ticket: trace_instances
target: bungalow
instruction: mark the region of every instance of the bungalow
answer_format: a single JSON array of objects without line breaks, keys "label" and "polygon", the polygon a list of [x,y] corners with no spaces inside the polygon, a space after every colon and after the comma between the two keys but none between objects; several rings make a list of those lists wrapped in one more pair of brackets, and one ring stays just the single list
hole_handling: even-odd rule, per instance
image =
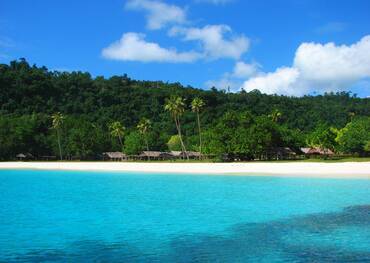
[{"label": "bungalow", "polygon": [[155,151],[144,151],[139,155],[140,159],[155,160],[161,160],[168,159],[174,157],[170,154],[165,152]]},{"label": "bungalow", "polygon": [[187,153],[190,159],[200,159],[202,155],[201,154],[200,152],[190,151],[187,152]]},{"label": "bungalow", "polygon": [[170,151],[169,153],[172,157],[177,158],[182,158],[186,157],[183,153],[182,151]]},{"label": "bungalow", "polygon": [[302,148],[300,149],[304,154],[309,156],[314,155],[334,155],[334,152],[332,150],[323,148],[316,147],[312,147],[310,148]]},{"label": "bungalow", "polygon": [[126,159],[126,155],[121,152],[104,152],[103,154],[103,158],[104,160],[117,161],[122,161]]},{"label": "bungalow", "polygon": [[284,159],[290,159],[295,158],[297,154],[290,148],[288,147],[276,147],[269,151],[268,156],[269,158],[267,159],[274,159],[276,158],[277,160]]},{"label": "bungalow", "polygon": [[171,151],[170,153],[173,157],[178,158],[183,158],[183,159],[187,158],[186,155],[187,153],[187,156],[191,159],[201,158],[201,154],[200,152],[188,151],[186,153],[181,151]]},{"label": "bungalow", "polygon": [[29,153],[23,154],[24,153],[20,153],[16,155],[17,160],[22,161],[27,160],[34,159],[34,156],[33,155]]}]

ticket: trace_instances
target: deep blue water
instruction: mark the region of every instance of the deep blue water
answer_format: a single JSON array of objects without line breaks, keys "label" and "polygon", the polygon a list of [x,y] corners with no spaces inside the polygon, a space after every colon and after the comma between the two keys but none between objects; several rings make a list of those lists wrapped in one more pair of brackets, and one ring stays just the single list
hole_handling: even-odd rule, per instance
[{"label": "deep blue water", "polygon": [[259,177],[149,174],[13,170],[0,170],[0,262],[178,262],[370,262],[370,180]]}]

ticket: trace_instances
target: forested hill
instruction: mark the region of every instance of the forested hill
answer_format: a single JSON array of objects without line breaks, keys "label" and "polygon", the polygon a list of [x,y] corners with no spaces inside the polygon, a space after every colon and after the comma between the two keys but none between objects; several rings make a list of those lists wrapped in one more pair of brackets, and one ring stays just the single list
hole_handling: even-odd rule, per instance
[{"label": "forested hill", "polygon": [[[189,104],[193,97],[200,96],[206,104],[202,118],[206,126],[229,110],[248,111],[256,115],[268,114],[277,108],[282,114],[282,120],[290,127],[299,129],[303,131],[311,131],[320,122],[339,128],[344,126],[349,120],[351,114],[370,116],[370,99],[358,98],[347,93],[328,94],[321,96],[306,96],[300,98],[262,94],[258,91],[234,93],[228,93],[214,89],[210,90],[204,90],[181,86],[179,83],[169,83],[133,80],[125,75],[112,77],[108,79],[101,77],[92,78],[89,73],[77,72],[70,73],[66,72],[48,71],[46,67],[30,66],[25,60],[13,61],[8,65],[0,65],[0,114],[12,114],[19,115],[37,113],[51,114],[58,111],[69,115],[83,115],[89,119],[103,124],[110,120],[120,120],[128,127],[135,126],[141,117],[146,117],[155,122],[171,121],[168,115],[163,108],[166,99],[172,95],[178,95],[186,99]],[[184,121],[194,122],[189,114],[185,114]]]},{"label": "forested hill", "polygon": [[[280,123],[291,129],[307,134],[313,131],[320,123],[337,128],[342,128],[350,121],[353,116],[370,116],[370,99],[359,98],[348,93],[327,94],[318,96],[292,97],[262,94],[258,91],[231,93],[214,89],[206,90],[184,87],[178,83],[170,83],[147,81],[139,81],[131,79],[126,75],[107,78],[101,77],[92,77],[89,73],[79,72],[64,72],[50,71],[45,67],[30,66],[24,59],[13,61],[8,65],[4,64],[0,65],[0,114],[2,121],[6,123],[6,118],[19,118],[32,115],[41,119],[40,130],[47,134],[50,124],[50,115],[56,112],[79,119],[82,126],[84,121],[93,123],[100,126],[104,131],[112,121],[120,121],[128,130],[134,129],[142,117],[150,119],[154,130],[166,141],[170,135],[176,134],[176,129],[170,114],[164,111],[165,100],[172,95],[182,96],[187,104],[187,110],[181,118],[182,126],[185,136],[191,137],[196,134],[196,125],[194,121],[194,115],[189,106],[193,98],[199,97],[204,100],[206,106],[202,109],[201,116],[202,126],[206,129],[210,127],[226,113],[231,111],[240,112],[249,111],[253,116],[267,115],[277,109],[281,114]],[[46,151],[47,145],[43,150],[38,149],[34,151]],[[17,150],[22,150],[20,145]]]}]

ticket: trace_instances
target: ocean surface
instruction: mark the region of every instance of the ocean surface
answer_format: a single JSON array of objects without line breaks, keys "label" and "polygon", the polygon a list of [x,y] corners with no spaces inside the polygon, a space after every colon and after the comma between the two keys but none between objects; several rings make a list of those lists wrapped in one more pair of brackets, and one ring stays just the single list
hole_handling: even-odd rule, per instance
[{"label": "ocean surface", "polygon": [[370,179],[335,179],[223,176],[154,174],[107,172],[42,171],[22,170],[0,170],[0,262],[370,262]]}]

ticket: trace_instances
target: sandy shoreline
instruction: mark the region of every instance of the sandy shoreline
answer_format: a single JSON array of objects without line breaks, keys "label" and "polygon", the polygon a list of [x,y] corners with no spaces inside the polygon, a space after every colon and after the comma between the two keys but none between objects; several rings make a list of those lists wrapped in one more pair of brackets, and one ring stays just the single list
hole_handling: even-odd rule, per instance
[{"label": "sandy shoreline", "polygon": [[320,177],[357,178],[365,178],[370,179],[370,162],[323,163],[294,162],[286,163],[145,163],[123,162],[0,162],[0,169],[29,169],[52,170],[67,170],[90,171],[111,171],[134,172],[174,173],[225,175],[269,175],[303,177]]}]

